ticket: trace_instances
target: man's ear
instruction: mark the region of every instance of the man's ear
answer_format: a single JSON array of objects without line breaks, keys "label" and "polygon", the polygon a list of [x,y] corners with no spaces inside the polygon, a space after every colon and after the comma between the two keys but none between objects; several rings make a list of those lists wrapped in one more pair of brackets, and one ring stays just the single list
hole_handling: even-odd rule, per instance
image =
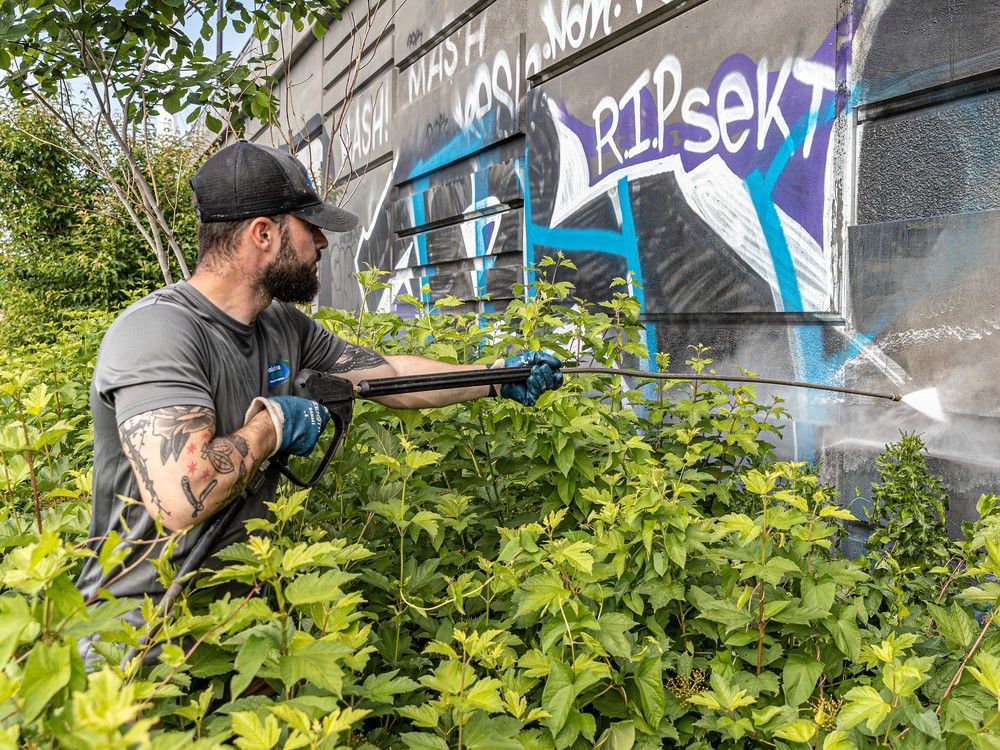
[{"label": "man's ear", "polygon": [[252,219],[247,228],[247,237],[251,245],[257,250],[262,253],[276,250],[280,245],[280,227],[273,219],[266,217],[257,217]]}]

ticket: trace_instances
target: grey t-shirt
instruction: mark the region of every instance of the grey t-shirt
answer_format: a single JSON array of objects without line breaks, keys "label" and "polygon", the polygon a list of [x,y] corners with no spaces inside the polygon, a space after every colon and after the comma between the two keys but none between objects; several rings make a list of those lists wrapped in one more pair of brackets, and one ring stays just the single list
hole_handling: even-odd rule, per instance
[{"label": "grey t-shirt", "polygon": [[[159,557],[163,543],[145,544],[157,536],[153,520],[141,502],[137,481],[122,448],[118,425],[141,413],[172,406],[203,406],[215,411],[217,436],[231,434],[243,425],[245,413],[253,397],[289,394],[295,375],[302,369],[329,370],[343,351],[346,344],[292,305],[275,301],[248,327],[225,314],[192,286],[182,281],[154,292],[125,310],[108,330],[102,342],[91,384],[90,401],[94,423],[94,464],[91,538],[103,538],[114,531],[121,535],[128,556],[124,563],[105,574],[98,559],[87,559],[76,584],[87,598],[102,587],[119,597],[161,596],[163,591],[148,560]],[[233,524],[224,530],[214,552],[244,537],[244,520],[267,516],[265,502],[274,496],[279,471],[272,465],[257,493],[240,501],[242,508]],[[185,533],[172,556],[178,565],[208,526],[202,523]],[[96,540],[91,547],[98,551],[102,542]],[[120,496],[136,501],[124,502]]]}]

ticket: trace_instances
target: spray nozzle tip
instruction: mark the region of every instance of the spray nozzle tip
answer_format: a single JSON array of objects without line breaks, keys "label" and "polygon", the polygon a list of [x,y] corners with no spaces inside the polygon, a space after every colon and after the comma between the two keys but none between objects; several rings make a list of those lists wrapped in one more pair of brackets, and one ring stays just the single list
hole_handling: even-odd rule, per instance
[{"label": "spray nozzle tip", "polygon": [[935,421],[946,422],[947,418],[942,407],[937,388],[926,388],[902,396],[900,400],[904,403]]}]

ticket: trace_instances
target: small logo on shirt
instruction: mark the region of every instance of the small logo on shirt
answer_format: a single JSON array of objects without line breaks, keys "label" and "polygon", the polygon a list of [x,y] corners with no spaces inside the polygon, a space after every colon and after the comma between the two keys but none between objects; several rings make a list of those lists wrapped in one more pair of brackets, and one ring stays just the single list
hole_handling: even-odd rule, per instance
[{"label": "small logo on shirt", "polygon": [[290,376],[290,363],[288,359],[285,359],[269,364],[267,369],[268,379],[268,387],[273,388],[286,382]]}]

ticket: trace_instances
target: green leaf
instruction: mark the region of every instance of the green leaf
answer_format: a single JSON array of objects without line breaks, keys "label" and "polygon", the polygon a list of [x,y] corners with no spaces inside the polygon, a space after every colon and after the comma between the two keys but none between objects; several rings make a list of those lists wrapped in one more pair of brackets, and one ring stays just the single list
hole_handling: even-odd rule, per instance
[{"label": "green leaf", "polygon": [[489,717],[478,711],[465,726],[463,733],[463,745],[470,750],[523,750],[523,745],[514,738],[521,728],[521,723],[509,716]]},{"label": "green leaf", "polygon": [[427,510],[423,510],[418,512],[411,518],[409,522],[424,530],[431,537],[432,543],[439,533],[440,523],[443,519],[439,514]]},{"label": "green leaf", "polygon": [[889,713],[890,707],[875,688],[868,686],[859,686],[850,689],[844,696],[846,702],[838,716],[838,727],[846,730],[851,728],[863,721],[867,721],[868,730],[874,732]]},{"label": "green leaf", "polygon": [[165,732],[158,734],[151,738],[150,750],[192,750],[193,731],[187,732]]},{"label": "green leaf", "polygon": [[555,454],[555,459],[557,468],[564,477],[568,475],[575,461],[575,453],[573,444],[567,443],[559,452]]},{"label": "green leaf", "polygon": [[468,688],[463,699],[471,706],[492,713],[503,712],[504,706],[499,694],[500,682],[493,678],[485,678],[476,681],[472,686]]},{"label": "green leaf", "polygon": [[957,602],[953,602],[951,609],[949,610],[937,605],[929,603],[927,606],[941,633],[952,647],[962,650],[967,648],[977,636],[978,630],[974,618]]},{"label": "green leaf", "polygon": [[825,737],[823,745],[823,750],[857,750],[857,746],[846,732],[838,729],[831,732]]},{"label": "green leaf", "polygon": [[429,704],[425,704],[420,706],[403,706],[396,709],[399,715],[409,719],[417,726],[432,729],[437,728],[440,717],[438,710]]},{"label": "green leaf", "polygon": [[232,714],[231,718],[233,731],[237,734],[236,745],[243,750],[269,750],[276,745],[280,737],[280,728],[277,718],[270,714],[263,722],[253,711],[240,711]]},{"label": "green leaf", "polygon": [[546,572],[529,578],[525,583],[519,604],[514,616],[517,618],[535,611],[549,608],[558,609],[559,604],[569,598],[569,593],[566,589],[561,578],[553,571]]},{"label": "green leaf", "polygon": [[721,710],[722,706],[714,692],[710,691],[693,694],[687,700],[688,703],[705,707],[712,711],[716,711]]},{"label": "green leaf", "polygon": [[775,736],[795,742],[800,743],[810,743],[817,731],[817,725],[810,719],[800,719],[784,725],[774,732]]},{"label": "green leaf", "polygon": [[862,640],[861,634],[857,625],[855,610],[851,607],[847,607],[836,622],[831,625],[828,620],[823,623],[832,634],[838,648],[853,661],[857,661],[860,655]]},{"label": "green leaf", "polygon": [[553,558],[557,560],[563,559],[567,561],[574,567],[586,573],[591,573],[593,564],[593,557],[589,552],[592,548],[591,544],[581,541],[577,541],[554,551]]},{"label": "green leaf", "polygon": [[238,698],[249,685],[258,672],[265,661],[272,648],[271,640],[261,635],[255,634],[250,636],[240,649],[233,664],[237,672],[231,680],[231,695],[233,699]]},{"label": "green leaf", "polygon": [[635,744],[635,726],[633,721],[625,721],[612,724],[601,736],[595,746],[607,750],[631,750]]},{"label": "green leaf", "polygon": [[803,654],[791,654],[786,661],[782,676],[782,684],[788,706],[796,707],[802,704],[812,695],[818,680],[824,669],[824,663]]},{"label": "green leaf", "polygon": [[654,728],[658,726],[663,716],[665,707],[665,697],[660,657],[648,657],[641,662],[634,673],[634,679],[638,690],[643,716],[649,725]]},{"label": "green leaf", "polygon": [[446,661],[439,664],[432,675],[424,675],[419,680],[421,684],[444,695],[459,695],[463,690],[464,686],[470,685],[474,678],[474,672],[471,666],[467,665],[463,666],[461,662],[455,661]]},{"label": "green leaf", "polygon": [[73,428],[62,423],[45,430],[33,441],[32,449],[38,451],[51,446],[58,442],[67,435],[73,432]]},{"label": "green leaf", "polygon": [[410,733],[401,733],[400,738],[409,750],[449,750],[447,743],[439,736],[427,733]]},{"label": "green leaf", "polygon": [[799,566],[787,558],[776,556],[769,559],[764,563],[751,563],[746,565],[743,570],[744,578],[753,576],[761,579],[773,585],[777,585],[784,576],[789,573],[801,573]]},{"label": "green leaf", "polygon": [[542,695],[542,707],[550,714],[543,722],[555,736],[565,725],[571,710],[574,706],[577,693],[574,674],[571,666],[551,657],[549,674]]},{"label": "green leaf", "polygon": [[405,676],[397,677],[398,669],[387,673],[369,676],[365,679],[363,687],[363,695],[366,699],[384,703],[393,703],[395,695],[411,692],[419,688],[420,684]]},{"label": "green leaf", "polygon": [[983,650],[975,658],[976,667],[967,667],[968,670],[978,682],[1000,702],[1000,659]]},{"label": "green leaf", "polygon": [[775,484],[776,478],[772,476],[765,477],[760,471],[755,469],[750,471],[742,477],[745,486],[748,491],[757,495],[766,495],[772,490]]},{"label": "green leaf", "polygon": [[882,683],[893,693],[905,698],[911,696],[923,682],[927,674],[928,664],[922,663],[912,656],[902,665],[890,663],[884,665],[882,671]]},{"label": "green leaf", "polygon": [[768,723],[783,712],[783,706],[769,706],[759,709],[752,709],[751,714],[754,725],[759,727]]},{"label": "green leaf", "polygon": [[714,694],[720,707],[727,711],[733,711],[743,706],[752,705],[756,699],[748,694],[746,689],[737,690],[726,677],[722,670],[713,670],[709,680],[713,690],[705,695]]},{"label": "green leaf", "polygon": [[344,644],[331,641],[316,641],[306,645],[290,655],[282,656],[278,664],[280,676],[286,687],[290,687],[302,680],[306,680],[314,686],[325,689],[336,695],[341,694],[343,673],[342,665],[343,659],[351,653]]},{"label": "green leaf", "polygon": [[623,658],[631,657],[632,647],[626,634],[636,625],[635,621],[625,613],[608,612],[601,615],[598,621],[600,628],[597,636],[598,640],[610,655]]},{"label": "green leaf", "polygon": [[165,96],[162,102],[164,109],[170,114],[177,114],[182,108],[182,98],[183,92],[180,90],[176,90]]},{"label": "green leaf", "polygon": [[302,732],[309,732],[310,728],[309,716],[305,712],[287,704],[279,704],[270,707],[270,712],[276,716],[293,729],[296,729]]},{"label": "green leaf", "polygon": [[438,463],[442,459],[442,454],[432,451],[415,451],[406,454],[405,462],[408,467],[415,470]]},{"label": "green leaf", "polygon": [[68,684],[71,676],[70,653],[70,646],[38,642],[31,651],[25,668],[19,693],[23,701],[22,716],[24,722],[29,723],[35,720],[54,696]]},{"label": "green leaf", "polygon": [[842,520],[855,522],[859,520],[849,510],[833,505],[827,505],[820,509],[820,518],[827,518],[832,517]]},{"label": "green leaf", "polygon": [[579,710],[574,709],[570,713],[566,722],[562,730],[555,736],[554,741],[555,750],[566,750],[573,745],[586,727],[584,717]]},{"label": "green leaf", "polygon": [[19,595],[6,595],[0,599],[0,670],[9,661],[25,628],[34,621],[25,598]]},{"label": "green leaf", "polygon": [[324,601],[333,602],[342,595],[340,588],[343,584],[353,579],[356,576],[337,570],[329,570],[321,574],[313,573],[297,576],[285,589],[285,599],[294,606],[301,606]]},{"label": "green leaf", "polygon": [[818,584],[809,578],[803,579],[801,589],[802,597],[801,608],[814,615],[824,617],[828,616],[835,600],[836,584],[832,581],[825,581]]},{"label": "green leaf", "polygon": [[937,740],[942,740],[942,732],[939,719],[932,708],[925,711],[914,715],[911,718],[913,726],[926,735]]}]

